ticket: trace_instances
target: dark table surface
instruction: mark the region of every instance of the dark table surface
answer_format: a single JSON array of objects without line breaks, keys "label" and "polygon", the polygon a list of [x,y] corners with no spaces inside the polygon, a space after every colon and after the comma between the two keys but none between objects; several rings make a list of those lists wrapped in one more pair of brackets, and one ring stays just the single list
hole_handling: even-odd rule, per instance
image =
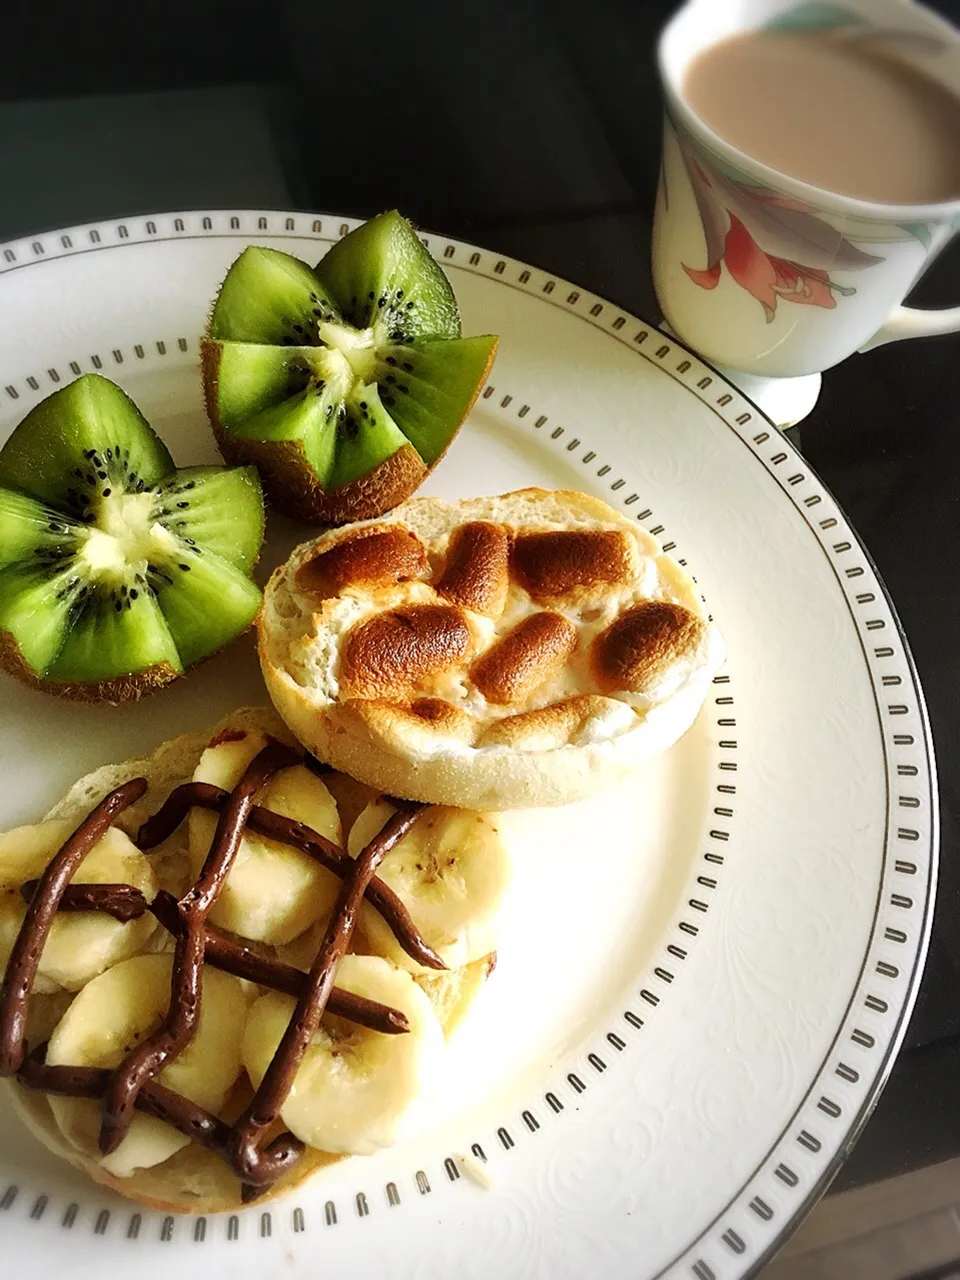
[{"label": "dark table surface", "polygon": [[[0,239],[100,218],[172,209],[245,207],[318,209],[366,215],[395,205],[425,226],[478,242],[556,272],[653,321],[659,317],[649,275],[649,237],[660,142],[660,98],[652,61],[656,32],[676,5],[653,0],[502,0],[315,6],[283,0],[142,0],[139,4],[6,1],[0,27]],[[873,1117],[833,1189],[868,1182],[960,1153],[960,791],[951,766],[960,746],[960,336],[885,346],[826,373],[819,403],[797,441],[843,506],[872,554],[899,610],[927,694],[940,769],[942,836],[941,874],[931,955],[905,1047]],[[924,307],[960,303],[960,239],[916,289],[912,301]],[[931,6],[960,23],[960,0],[941,0]]]}]

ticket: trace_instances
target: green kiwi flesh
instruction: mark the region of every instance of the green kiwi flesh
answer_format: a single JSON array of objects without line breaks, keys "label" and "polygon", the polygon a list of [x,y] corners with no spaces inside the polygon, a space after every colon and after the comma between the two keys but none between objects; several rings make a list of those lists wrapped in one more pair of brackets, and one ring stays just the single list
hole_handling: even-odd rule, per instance
[{"label": "green kiwi flesh", "polygon": [[409,222],[394,210],[367,221],[333,245],[316,267],[316,274],[329,297],[333,298],[346,322],[357,330],[373,329],[376,334],[395,335],[398,341],[419,337],[454,339],[461,337],[460,316],[453,290],[444,272],[429,253]]},{"label": "green kiwi flesh", "polygon": [[249,577],[263,537],[263,502],[255,468],[192,467],[177,471],[167,450],[130,399],[111,381],[91,373],[55,392],[27,415],[0,451],[0,664],[32,683],[79,700],[127,700],[167,682],[247,629],[259,607],[260,593]]},{"label": "green kiwi flesh", "polygon": [[[328,522],[374,517],[399,497],[396,484],[370,476],[405,449],[406,461],[385,469],[395,479],[402,471],[411,487],[398,498],[405,498],[442,456],[464,420],[492,363],[498,339],[490,336],[461,339],[458,307],[448,280],[408,222],[393,211],[370,220],[335,244],[315,269],[275,249],[248,247],[232,265],[215,302],[203,355],[208,412],[224,454],[230,460],[256,462],[272,500],[291,514]],[[362,496],[347,487],[362,484]]]}]

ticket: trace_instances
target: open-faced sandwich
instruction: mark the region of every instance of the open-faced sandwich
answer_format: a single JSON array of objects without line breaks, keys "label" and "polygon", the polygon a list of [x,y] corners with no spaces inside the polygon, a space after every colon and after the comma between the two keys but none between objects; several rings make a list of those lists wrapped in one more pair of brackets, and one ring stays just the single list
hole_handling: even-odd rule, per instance
[{"label": "open-faced sandwich", "polygon": [[0,963],[7,965],[0,1000],[0,1066],[20,1115],[49,1147],[98,1181],[147,1205],[183,1211],[218,1211],[288,1188],[342,1155],[369,1153],[396,1140],[442,1061],[444,1038],[463,1015],[494,964],[496,914],[508,879],[509,861],[496,816],[393,800],[326,768],[302,750],[271,711],[249,710],[234,713],[210,733],[176,738],[148,757],[104,768],[77,783],[43,822],[0,835]]},{"label": "open-faced sandwich", "polygon": [[320,757],[372,786],[403,797],[480,809],[568,804],[614,783],[675,742],[695,720],[723,656],[723,643],[690,576],[634,521],[583,493],[532,488],[496,497],[463,500],[413,499],[386,516],[330,531],[300,547],[270,579],[258,623],[261,663],[270,697],[294,734]]}]

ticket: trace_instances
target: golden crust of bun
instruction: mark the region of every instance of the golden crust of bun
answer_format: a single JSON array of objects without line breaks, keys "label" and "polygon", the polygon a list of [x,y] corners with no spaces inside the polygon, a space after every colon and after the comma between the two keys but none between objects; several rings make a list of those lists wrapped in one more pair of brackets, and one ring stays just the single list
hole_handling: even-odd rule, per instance
[{"label": "golden crust of bun", "polygon": [[457,667],[471,650],[471,631],[462,610],[449,604],[421,603],[403,606],[377,613],[354,628],[343,644],[339,684],[344,696],[363,698],[393,697],[399,699],[414,693],[429,678]]},{"label": "golden crust of bun", "polygon": [[701,645],[706,625],[704,621],[675,603],[667,601],[649,601],[635,606],[623,612],[594,642],[591,656],[598,684],[605,691],[623,689],[639,691],[649,687],[676,661],[696,652]]},{"label": "golden crust of bun", "polygon": [[512,544],[511,565],[516,580],[537,603],[558,607],[578,605],[582,600],[598,597],[615,588],[628,588],[633,580],[635,569],[633,540],[627,531],[615,529],[560,529],[540,532],[518,533]]},{"label": "golden crust of bun", "polygon": [[498,616],[503,611],[510,582],[510,540],[504,527],[484,521],[469,521],[455,529],[449,539],[444,570],[436,586],[439,595],[452,603],[480,614]]},{"label": "golden crust of bun", "polygon": [[545,610],[531,614],[487,649],[471,670],[472,681],[489,703],[511,706],[524,702],[545,682],[558,675],[577,647],[578,633],[574,624],[561,614]]},{"label": "golden crust of bun", "polygon": [[[6,1087],[14,1108],[36,1137],[55,1153],[101,1184],[147,1207],[167,1212],[204,1213],[235,1210],[242,1207],[239,1181],[219,1155],[191,1143],[164,1162],[125,1178],[115,1177],[63,1139],[44,1093],[25,1089],[13,1081],[0,1081]],[[145,797],[123,813],[116,824],[131,834],[155,811],[174,787],[191,780],[202,751],[214,741],[226,741],[247,731],[267,733],[294,746],[294,739],[272,708],[244,708],[233,712],[210,731],[184,735],[161,745],[152,755],[102,767],[78,781],[45,817],[79,822],[112,789],[134,776],[145,776],[150,786]],[[459,1023],[495,964],[494,954],[455,970],[422,973],[414,978],[428,995],[447,1037]],[[186,858],[187,823],[150,856],[159,862],[159,875],[164,887],[182,891]],[[326,781],[341,810],[346,830],[375,793],[352,778],[332,773]],[[344,1157],[308,1148],[296,1166],[257,1200],[258,1204],[283,1194],[307,1180],[315,1171]],[[50,1016],[32,1019],[29,1042],[31,1046],[47,1038],[63,1010],[60,997],[40,997],[51,1009],[39,1011]],[[240,1086],[228,1104],[228,1113],[239,1114],[251,1095],[249,1086]]]},{"label": "golden crust of bun", "polygon": [[417,538],[401,528],[372,525],[364,529],[362,536],[339,541],[303,565],[298,575],[298,587],[323,599],[334,596],[349,588],[369,589],[426,576],[429,566],[423,546]]},{"label": "golden crust of bun", "polygon": [[298,548],[270,578],[258,624],[260,661],[271,699],[288,726],[318,757],[383,791],[409,798],[481,810],[561,804],[588,796],[619,780],[677,740],[694,720],[723,657],[723,643],[690,576],[639,525],[597,499],[572,491],[529,490],[453,503],[431,498],[413,499],[378,521],[337,528]]}]

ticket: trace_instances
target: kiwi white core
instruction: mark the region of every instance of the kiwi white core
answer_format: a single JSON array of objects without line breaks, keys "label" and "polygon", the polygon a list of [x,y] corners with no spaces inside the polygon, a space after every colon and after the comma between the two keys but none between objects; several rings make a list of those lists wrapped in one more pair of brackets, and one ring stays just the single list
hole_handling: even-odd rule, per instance
[{"label": "kiwi white core", "polygon": [[166,528],[154,519],[155,497],[148,493],[138,494],[115,494],[101,499],[96,509],[96,524],[84,532],[84,537],[78,553],[80,560],[91,578],[122,577],[130,565],[169,557],[176,548],[176,540]]},{"label": "kiwi white core", "polygon": [[365,384],[373,381],[377,364],[376,341],[374,330],[370,328],[359,330],[352,327],[330,322],[321,322],[318,326],[318,335],[332,352],[341,355],[355,378]]}]

